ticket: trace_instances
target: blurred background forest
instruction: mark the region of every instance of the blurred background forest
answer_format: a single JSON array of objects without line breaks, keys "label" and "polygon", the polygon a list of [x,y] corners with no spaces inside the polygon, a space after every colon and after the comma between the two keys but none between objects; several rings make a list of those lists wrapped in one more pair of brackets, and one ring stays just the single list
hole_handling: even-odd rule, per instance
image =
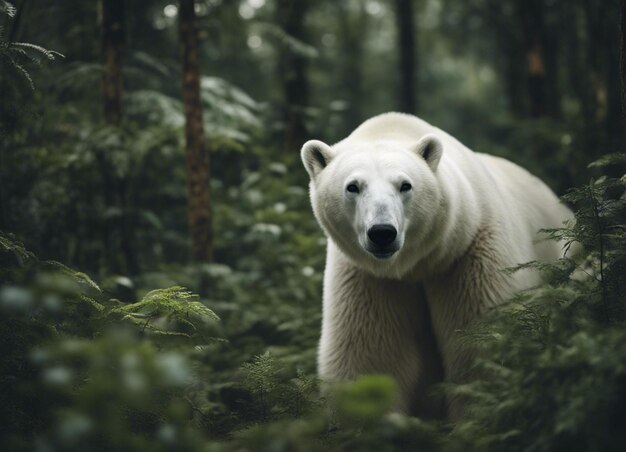
[{"label": "blurred background forest", "polygon": [[[0,445],[6,450],[394,450],[624,450],[626,442],[626,246],[624,90],[620,66],[624,66],[624,1],[562,0],[98,0],[92,1],[0,0]],[[470,337],[484,346],[488,357],[477,363],[480,378],[468,385],[440,390],[458,391],[475,401],[471,417],[456,426],[386,413],[393,397],[393,383],[383,377],[368,377],[341,388],[332,402],[319,397],[315,372],[315,351],[319,334],[325,242],[309,208],[307,176],[298,158],[300,147],[309,137],[335,143],[367,118],[387,110],[414,113],[451,134],[473,150],[507,157],[541,178],[577,210],[577,222],[551,234],[582,243],[590,262],[586,281],[569,278],[577,264],[567,260],[546,267],[547,285],[519,296]]]}]

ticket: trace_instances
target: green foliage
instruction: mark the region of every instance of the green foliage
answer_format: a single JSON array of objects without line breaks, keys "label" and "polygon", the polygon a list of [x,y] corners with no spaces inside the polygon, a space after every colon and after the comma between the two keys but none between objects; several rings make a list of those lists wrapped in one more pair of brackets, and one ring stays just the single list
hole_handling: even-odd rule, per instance
[{"label": "green foliage", "polygon": [[[576,223],[562,229],[549,231],[553,238],[563,240],[567,247],[572,243],[581,244],[583,249],[576,266],[569,257],[555,264],[542,266],[548,279],[546,284],[519,296],[509,304],[495,311],[476,334],[476,342],[484,349],[483,358],[476,364],[480,380],[455,388],[454,392],[468,397],[473,401],[463,434],[469,433],[479,448],[497,450],[621,450],[625,440],[624,427],[626,420],[622,407],[626,404],[626,349],[623,345],[626,340],[626,268],[623,261],[626,248],[626,203],[624,178],[605,176],[571,192],[565,197],[577,206]],[[613,172],[622,176],[626,171],[622,155],[606,157],[590,166],[606,168],[608,164],[617,165]]]},{"label": "green foliage", "polygon": [[314,379],[300,372],[294,376],[287,372],[282,363],[278,362],[270,353],[257,356],[251,363],[244,363],[241,367],[242,383],[243,387],[249,390],[252,397],[246,416],[248,419],[263,422],[300,416],[309,411],[317,397],[317,385]]},{"label": "green foliage", "polygon": [[20,264],[23,264],[32,259],[34,259],[34,254],[25,249],[24,245],[20,242],[11,234],[5,233],[0,231],[0,251],[12,254],[20,260]]},{"label": "green foliage", "polygon": [[[309,2],[304,40],[291,35],[288,27],[276,25],[277,2],[198,2],[200,52],[202,97],[207,146],[211,153],[216,262],[189,264],[183,141],[184,118],[178,69],[176,19],[169,4],[150,0],[139,8],[128,6],[121,123],[114,127],[102,124],[100,89],[103,68],[96,2],[40,2],[17,13],[11,2],[0,1],[0,66],[1,71],[0,228],[17,234],[0,233],[0,447],[7,450],[214,450],[218,451],[469,450],[612,450],[624,445],[625,367],[624,339],[626,263],[623,153],[605,156],[590,166],[594,179],[565,197],[578,211],[576,223],[546,233],[576,253],[554,264],[529,263],[521,267],[545,272],[547,283],[495,310],[479,329],[466,334],[484,352],[476,366],[476,381],[446,389],[463,395],[470,403],[470,415],[455,427],[390,413],[395,391],[389,378],[369,376],[320,396],[315,368],[325,241],[311,214],[304,173],[295,150],[284,150],[284,111],[294,108],[283,101],[293,70],[276,75],[285,56],[308,61],[310,100],[304,109],[308,134],[330,142],[342,138],[367,116],[397,108],[397,42],[392,2]],[[419,114],[478,151],[496,154],[518,162],[562,192],[588,177],[580,168],[607,151],[623,150],[623,131],[609,129],[618,85],[612,78],[615,6],[585,2],[544,2],[546,28],[562,49],[545,68],[563,111],[549,117],[529,118],[523,24],[517,15],[518,2],[428,0],[417,5]],[[9,42],[8,35],[41,45]],[[40,62],[54,59],[56,63],[38,71]]]},{"label": "green foliage", "polygon": [[[193,342],[206,343],[204,323],[219,319],[212,311],[198,301],[198,297],[180,286],[150,292],[138,303],[118,307],[119,301],[105,299],[99,286],[88,276],[56,262],[41,261],[9,235],[0,234],[0,258],[3,277],[0,287],[0,351],[3,355],[0,375],[6,386],[1,398],[2,447],[14,450],[31,449],[33,435],[37,436],[40,447],[66,450],[97,445],[105,449],[163,450],[173,445],[196,448],[199,435],[187,423],[193,412],[184,392],[197,378],[191,356],[194,351]],[[178,342],[148,341],[142,333],[143,327],[130,329],[117,319],[123,316],[133,319],[141,315],[152,321],[171,321],[154,328],[158,333],[184,337],[188,340],[186,349],[179,350]]]},{"label": "green foliage", "polygon": [[[49,60],[53,60],[57,57],[64,57],[58,52],[49,50],[39,45],[23,42],[10,42],[5,36],[4,28],[0,26],[0,66],[3,70],[11,70],[27,82],[31,89],[35,88],[33,80],[25,66],[26,62],[40,64],[40,56]],[[3,0],[0,4],[0,15],[5,14],[10,17],[14,17],[17,9],[10,3]]]},{"label": "green foliage", "polygon": [[366,423],[378,420],[387,412],[392,409],[397,390],[393,379],[387,376],[379,376],[373,375],[371,376],[363,377],[351,384],[338,387],[335,395],[337,406],[338,419],[342,422],[357,423]]},{"label": "green foliage", "polygon": [[[199,297],[186,289],[176,286],[165,289],[154,290],[145,295],[141,301],[112,310],[111,314],[123,314],[122,320],[129,320],[136,325],[141,326],[142,330],[148,329],[153,332],[168,335],[177,335],[190,337],[202,329],[202,324],[210,320],[219,320],[218,316],[210,309],[198,301]],[[155,319],[181,323],[189,332],[179,331],[173,331],[169,329],[164,329],[151,323]]]}]

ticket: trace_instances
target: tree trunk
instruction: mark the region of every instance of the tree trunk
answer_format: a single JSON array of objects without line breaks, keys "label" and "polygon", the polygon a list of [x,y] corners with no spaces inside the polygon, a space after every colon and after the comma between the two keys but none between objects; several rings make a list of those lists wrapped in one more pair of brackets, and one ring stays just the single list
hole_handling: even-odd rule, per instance
[{"label": "tree trunk", "polygon": [[626,0],[622,0],[621,5],[621,17],[620,30],[621,34],[620,53],[620,63],[621,85],[621,95],[622,113],[626,119]]},{"label": "tree trunk", "polygon": [[620,69],[620,64],[624,57],[620,52],[620,47],[617,43],[621,40],[620,32],[621,20],[620,15],[623,9],[623,1],[611,1],[602,5],[604,18],[605,40],[603,47],[605,54],[606,69],[605,80],[607,96],[607,110],[605,123],[608,139],[609,152],[615,152],[622,151],[622,147],[624,136],[624,125],[622,115],[622,95]]},{"label": "tree trunk", "polygon": [[530,117],[540,117],[546,115],[547,111],[546,87],[545,34],[545,29],[542,0],[526,0],[519,3],[521,20],[524,33],[525,51],[527,72],[528,94],[530,113]]},{"label": "tree trunk", "polygon": [[368,14],[365,9],[364,2],[357,2],[353,13],[351,3],[345,0],[336,2],[339,25],[339,42],[341,46],[342,63],[340,70],[341,77],[340,81],[348,106],[347,110],[344,115],[345,121],[345,133],[352,130],[365,119],[364,104],[364,74],[363,65],[365,36],[368,32]]},{"label": "tree trunk", "polygon": [[[285,150],[290,151],[299,151],[308,136],[306,127],[304,110],[309,103],[309,84],[307,76],[307,61],[305,56],[296,53],[284,45],[280,52],[278,66],[278,75],[282,85],[284,105],[285,139]],[[299,41],[305,41],[305,34],[304,23],[309,5],[308,0],[278,0],[276,8],[276,15],[277,23],[287,35]]]},{"label": "tree trunk", "polygon": [[120,122],[121,114],[122,84],[122,61],[124,49],[124,0],[102,0],[102,37],[104,64],[103,83],[103,101],[105,122],[110,125],[116,125]]},{"label": "tree trunk", "polygon": [[[125,181],[117,178],[113,169],[110,156],[104,152],[99,152],[97,156],[103,179],[104,200],[106,209],[113,208],[119,209],[121,216],[117,222],[113,219],[105,219],[103,230],[103,237],[107,267],[112,272],[136,273],[139,269],[133,246],[135,242],[131,216],[132,210],[129,205]],[[105,123],[110,126],[116,126],[120,123],[122,111],[123,77],[122,71],[125,42],[125,0],[101,0],[103,73],[102,85],[103,113]],[[119,245],[121,249],[121,254],[116,251],[115,240],[116,233],[119,237]]]},{"label": "tree trunk", "polygon": [[511,24],[514,19],[512,11],[506,11],[502,2],[498,0],[487,0],[485,12],[489,27],[494,31],[493,38],[496,43],[498,63],[500,70],[503,74],[504,88],[506,95],[509,112],[514,116],[521,117],[525,116],[525,88],[524,83],[525,63],[518,58],[523,52],[523,48],[520,27],[512,27]]},{"label": "tree trunk", "polygon": [[417,61],[415,35],[414,17],[413,0],[395,0],[395,6],[399,55],[399,69],[401,80],[399,94],[399,105],[400,111],[411,114],[415,114],[417,106],[416,91],[417,80],[416,79],[416,63]]},{"label": "tree trunk", "polygon": [[563,22],[563,30],[564,44],[567,72],[570,90],[574,93],[579,105],[586,132],[584,136],[591,141],[585,143],[590,146],[593,139],[588,132],[593,128],[594,116],[593,104],[591,100],[592,94],[590,88],[591,84],[591,80],[589,67],[585,57],[585,53],[580,50],[584,48],[584,42],[580,34],[577,26],[580,20],[580,9],[578,4],[571,2],[562,2],[561,7]]},{"label": "tree trunk", "polygon": [[555,15],[558,9],[553,5],[543,6],[545,10],[543,13],[543,31],[542,36],[544,52],[544,59],[546,67],[546,111],[549,116],[554,119],[560,119],[562,113],[561,106],[561,84],[559,78],[560,71],[559,52],[562,36],[561,24],[555,21]]},{"label": "tree trunk", "polygon": [[194,0],[180,0],[180,37],[183,48],[183,59],[182,63],[183,79],[182,83],[185,119],[187,193],[188,197],[188,221],[192,242],[192,258],[196,261],[211,261],[213,254],[213,240],[212,217],[210,185],[210,161],[204,134],[200,93],[200,80],[198,56],[198,42],[195,27],[195,21]]},{"label": "tree trunk", "polygon": [[582,2],[586,34],[586,47],[587,71],[589,74],[590,81],[588,101],[593,115],[594,122],[598,122],[605,114],[605,105],[603,105],[604,91],[602,76],[604,69],[604,62],[602,61],[600,49],[602,45],[604,32],[599,14],[601,10],[597,7],[597,3],[591,0],[583,0]]}]

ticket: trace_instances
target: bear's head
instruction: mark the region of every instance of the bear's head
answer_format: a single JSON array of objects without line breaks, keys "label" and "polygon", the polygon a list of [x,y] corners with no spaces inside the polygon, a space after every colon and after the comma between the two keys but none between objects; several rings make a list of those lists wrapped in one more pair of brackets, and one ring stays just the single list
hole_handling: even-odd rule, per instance
[{"label": "bear's head", "polygon": [[438,168],[443,152],[443,146],[438,137],[428,134],[416,142],[392,141],[358,142],[346,140],[332,147],[318,140],[311,140],[304,144],[301,153],[303,164],[310,177],[310,191],[312,207],[317,220],[329,238],[357,265],[380,277],[402,277],[415,266],[420,259],[425,257],[431,249],[429,239],[440,225],[439,214],[443,198],[437,179]]}]

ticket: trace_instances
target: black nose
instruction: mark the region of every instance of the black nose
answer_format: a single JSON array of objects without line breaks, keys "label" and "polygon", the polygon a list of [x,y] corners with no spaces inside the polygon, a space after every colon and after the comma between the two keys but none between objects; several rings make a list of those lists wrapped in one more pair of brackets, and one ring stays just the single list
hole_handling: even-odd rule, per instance
[{"label": "black nose", "polygon": [[386,224],[378,224],[371,227],[367,232],[369,238],[375,245],[380,246],[385,246],[391,244],[395,239],[397,235],[397,230],[392,225]]}]

